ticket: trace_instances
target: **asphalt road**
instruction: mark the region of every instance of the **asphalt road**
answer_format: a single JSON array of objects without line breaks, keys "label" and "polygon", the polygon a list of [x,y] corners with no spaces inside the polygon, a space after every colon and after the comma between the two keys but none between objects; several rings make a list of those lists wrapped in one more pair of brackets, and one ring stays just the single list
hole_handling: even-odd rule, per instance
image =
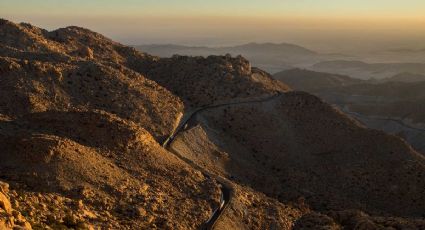
[{"label": "asphalt road", "polygon": [[201,171],[205,176],[216,179],[220,183],[221,187],[221,195],[220,206],[215,210],[210,218],[206,222],[201,225],[201,229],[212,230],[217,222],[224,212],[229,205],[231,201],[234,190],[230,184],[225,182],[225,179],[209,173],[201,167],[195,164],[191,161],[185,158],[179,154],[171,150],[170,147],[172,143],[180,132],[184,130],[185,127],[189,120],[195,116],[200,112],[210,109],[224,106],[264,102],[272,100],[282,95],[282,92],[276,92],[275,94],[262,97],[243,99],[239,99],[228,102],[224,102],[216,103],[202,107],[194,109],[186,113],[180,120],[179,124],[169,137],[163,142],[162,146],[166,149],[173,153],[181,159],[195,168]]}]

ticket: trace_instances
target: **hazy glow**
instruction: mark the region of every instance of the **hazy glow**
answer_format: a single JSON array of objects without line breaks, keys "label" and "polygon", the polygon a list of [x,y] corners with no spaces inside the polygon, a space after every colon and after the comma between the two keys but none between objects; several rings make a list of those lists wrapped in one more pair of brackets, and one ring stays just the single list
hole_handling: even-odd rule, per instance
[{"label": "hazy glow", "polygon": [[45,28],[52,29],[69,25],[76,25],[90,28],[126,43],[138,44],[143,43],[175,43],[221,45],[255,41],[294,42],[326,49],[325,43],[333,43],[333,46],[347,46],[335,43],[331,40],[353,42],[365,44],[379,42],[388,46],[425,45],[425,0],[257,0],[217,0],[211,1],[189,0],[31,0],[0,0],[0,16],[17,22],[26,21]]}]

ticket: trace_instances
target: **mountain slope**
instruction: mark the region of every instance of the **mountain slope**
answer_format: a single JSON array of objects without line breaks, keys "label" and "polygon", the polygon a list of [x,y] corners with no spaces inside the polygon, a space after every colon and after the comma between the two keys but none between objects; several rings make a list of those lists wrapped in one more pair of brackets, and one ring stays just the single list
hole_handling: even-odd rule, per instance
[{"label": "mountain slope", "polygon": [[269,74],[256,68],[252,68],[250,63],[241,56],[234,58],[227,56],[222,57],[218,56],[210,56],[206,58],[200,57],[192,57],[176,56],[172,58],[162,59],[153,64],[147,74],[152,79],[164,86],[183,99],[190,106],[195,107],[204,106],[215,102],[233,98],[248,98],[262,95],[271,94],[278,91],[283,92],[289,90],[289,87],[282,83],[273,79]]},{"label": "mountain slope", "polygon": [[[399,138],[376,131],[366,129],[340,112],[313,96],[303,93],[294,92],[285,94],[270,101],[258,104],[243,104],[235,106],[225,106],[204,112],[197,118],[200,125],[189,129],[187,133],[193,137],[199,135],[192,132],[203,132],[209,137],[212,146],[217,145],[218,149],[210,151],[212,155],[199,158],[188,155],[200,165],[204,165],[226,176],[232,176],[237,181],[250,186],[284,202],[304,197],[306,201],[313,209],[322,211],[327,210],[359,209],[375,215],[421,216],[425,204],[423,200],[424,191],[421,179],[424,175],[424,158]],[[180,148],[196,149],[196,143],[190,142],[190,136],[182,142]]]},{"label": "mountain slope", "polygon": [[424,94],[425,85],[423,81],[415,82],[409,82],[409,79],[401,79],[405,75],[395,76],[395,78],[389,78],[378,81],[370,81],[360,80],[338,75],[304,70],[299,70],[295,69],[282,72],[273,76],[289,84],[294,90],[302,90],[316,95],[322,98],[326,101],[337,106],[366,125],[371,128],[378,129],[401,137],[411,144],[415,149],[422,153],[425,151],[425,118],[423,109],[425,101]]}]

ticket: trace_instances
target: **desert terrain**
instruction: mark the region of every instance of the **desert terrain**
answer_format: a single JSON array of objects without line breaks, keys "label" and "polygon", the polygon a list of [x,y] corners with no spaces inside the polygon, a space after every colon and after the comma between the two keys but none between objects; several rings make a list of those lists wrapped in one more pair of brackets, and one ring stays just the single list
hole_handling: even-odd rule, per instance
[{"label": "desert terrain", "polygon": [[192,57],[176,55],[168,58],[158,57],[115,42],[96,32],[73,26],[50,31],[27,24],[0,20],[0,157],[0,229],[327,229],[425,229],[425,158],[399,136],[368,128],[339,109],[311,94],[292,90],[290,84],[276,80],[267,72],[255,67],[243,56],[222,56]]}]

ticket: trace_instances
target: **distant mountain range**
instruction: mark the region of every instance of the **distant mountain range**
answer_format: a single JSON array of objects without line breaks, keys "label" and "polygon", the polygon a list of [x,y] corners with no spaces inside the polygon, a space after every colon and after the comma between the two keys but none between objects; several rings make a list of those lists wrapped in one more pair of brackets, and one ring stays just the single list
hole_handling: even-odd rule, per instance
[{"label": "distant mountain range", "polygon": [[294,89],[309,92],[314,92],[314,90],[318,89],[336,87],[340,87],[354,84],[358,84],[363,82],[363,80],[351,78],[351,77],[343,75],[327,73],[312,71],[304,69],[294,68],[296,69],[292,69],[283,71],[277,73],[272,76],[276,79],[286,83],[290,87]]},{"label": "distant mountain range", "polygon": [[383,79],[383,81],[401,82],[416,82],[425,81],[425,75],[423,74],[413,74],[408,72],[404,72],[395,75],[389,78]]},{"label": "distant mountain range", "polygon": [[176,54],[181,55],[198,56],[221,55],[229,54],[234,55],[242,55],[251,61],[254,66],[267,70],[269,72],[274,73],[295,67],[306,67],[322,61],[349,58],[349,57],[339,54],[322,54],[297,45],[285,43],[275,44],[277,43],[249,43],[242,45],[221,47],[187,46],[169,44],[163,45],[146,45],[134,46],[137,50],[162,57],[170,57]]},{"label": "distant mountain range", "polygon": [[398,49],[392,49],[388,50],[388,52],[399,53],[423,53],[425,52],[425,48],[423,49],[410,49],[404,48],[400,48]]},{"label": "distant mountain range", "polygon": [[404,73],[416,74],[425,75],[425,63],[368,63],[359,61],[335,60],[333,61],[326,61],[315,64],[309,69],[311,69],[316,71],[332,73],[346,75],[356,78],[363,79],[382,79],[392,77],[399,74]]},{"label": "distant mountain range", "polygon": [[285,53],[296,55],[317,55],[317,52],[308,49],[301,46],[296,45],[287,43],[282,43],[278,44],[274,43],[249,43],[241,45],[233,46],[213,47],[201,46],[186,46],[182,45],[166,44],[162,45],[160,44],[146,45],[134,46],[138,49],[150,53],[154,55],[163,56],[171,56],[175,54],[181,54],[185,53],[188,55],[197,55],[201,56],[206,55],[222,54],[231,53],[235,53],[241,54],[247,52],[261,54],[267,53],[267,54],[272,56],[281,55]]}]

